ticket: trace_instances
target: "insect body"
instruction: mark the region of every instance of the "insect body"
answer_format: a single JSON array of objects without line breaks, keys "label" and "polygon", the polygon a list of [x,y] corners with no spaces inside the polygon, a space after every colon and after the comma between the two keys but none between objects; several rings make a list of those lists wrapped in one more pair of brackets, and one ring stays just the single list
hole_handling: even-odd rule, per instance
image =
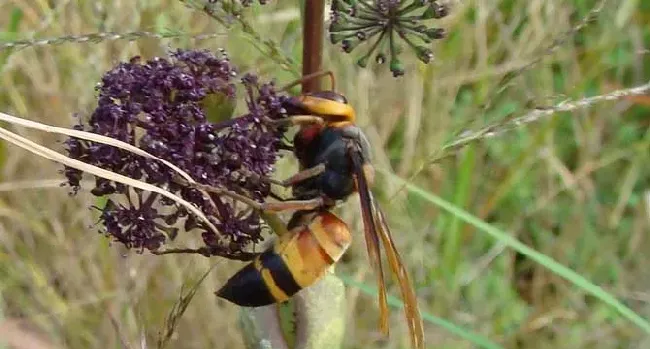
[{"label": "insect body", "polygon": [[351,140],[356,139],[355,143],[359,147],[361,160],[366,164],[365,170],[369,176],[372,176],[372,168],[367,161],[370,155],[369,144],[357,126],[350,124],[339,127],[325,127],[314,135],[307,135],[311,138],[306,138],[304,134],[298,133],[294,139],[296,154],[303,170],[313,169],[322,166],[322,173],[294,183],[292,188],[294,196],[299,199],[305,199],[321,195],[332,200],[342,200],[350,196],[355,190],[355,179],[351,174],[355,168],[351,158],[348,154],[350,150]]},{"label": "insect body", "polygon": [[328,267],[336,263],[350,245],[351,237],[347,225],[332,213],[325,210],[317,211],[299,211],[294,214],[288,224],[289,234],[281,235],[275,244],[257,257],[250,263],[230,278],[217,294],[221,297],[241,306],[255,307],[267,305],[288,300],[292,296],[303,288],[309,286],[324,275]]},{"label": "insect body", "polygon": [[303,112],[319,115],[325,120],[325,125],[304,126],[296,135],[294,141],[295,153],[304,172],[323,164],[324,168],[320,174],[293,184],[293,192],[296,197],[305,199],[318,194],[334,200],[345,199],[355,191],[359,193],[366,241],[369,257],[378,277],[380,309],[380,327],[383,333],[388,334],[388,311],[385,284],[380,254],[380,244],[384,247],[390,267],[399,282],[414,348],[423,347],[423,328],[415,294],[400,256],[396,250],[382,211],[375,201],[369,187],[373,183],[374,171],[370,161],[370,145],[362,131],[353,123],[355,114],[338,103],[348,106],[345,98],[330,91],[301,97]]},{"label": "insect body", "polygon": [[[360,197],[365,239],[369,258],[376,273],[379,292],[380,330],[388,336],[388,305],[380,250],[383,246],[392,273],[398,280],[404,304],[405,313],[413,347],[417,349],[424,347],[422,320],[417,304],[416,296],[400,256],[395,247],[386,221],[369,188],[373,181],[374,171],[370,161],[370,144],[359,127],[354,124],[355,118],[355,111],[347,102],[345,97],[333,91],[323,91],[302,95],[291,99],[284,105],[289,114],[288,121],[302,126],[294,138],[294,151],[300,166],[300,172],[279,184],[291,187],[295,200],[274,203],[273,209],[278,211],[286,209],[302,210],[313,209],[314,199],[318,202],[321,210],[317,217],[333,207],[337,201],[344,200],[357,191]],[[226,285],[232,284],[232,292],[259,292],[246,290],[243,286],[235,286],[234,276]],[[254,263],[238,273],[248,273],[252,274],[264,268],[256,267]],[[333,222],[331,226],[343,227],[344,223],[328,212],[328,217]],[[288,267],[294,263],[299,263],[298,258],[285,258],[284,265]],[[285,292],[271,297],[280,302],[290,296]],[[306,279],[299,286],[304,287],[316,281],[319,277]],[[328,74],[333,77],[330,72],[303,77],[302,81]],[[317,227],[323,225],[314,221],[308,227]],[[259,284],[271,285],[267,281]],[[263,289],[257,294],[262,297]],[[339,258],[332,259],[332,264]],[[291,243],[283,243],[289,247]],[[258,262],[258,266],[264,263]]]}]

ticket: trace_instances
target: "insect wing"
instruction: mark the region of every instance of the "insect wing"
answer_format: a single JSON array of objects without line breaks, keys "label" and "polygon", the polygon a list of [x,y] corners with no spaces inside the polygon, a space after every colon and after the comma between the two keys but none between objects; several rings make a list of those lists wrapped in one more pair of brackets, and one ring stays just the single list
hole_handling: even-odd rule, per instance
[{"label": "insect wing", "polygon": [[417,298],[411,282],[405,267],[399,254],[395,247],[390,231],[382,211],[375,201],[373,197],[371,196],[375,221],[380,236],[384,246],[388,261],[394,275],[397,277],[404,303],[404,309],[411,337],[413,347],[417,349],[424,348],[424,337],[422,320],[417,303]]},{"label": "insect wing", "polygon": [[369,188],[361,152],[358,146],[352,146],[351,155],[360,198],[362,215],[364,222],[364,230],[370,258],[373,263],[377,263],[378,280],[381,316],[381,324],[387,328],[384,333],[388,333],[388,315],[385,283],[381,263],[381,255],[379,249],[380,238],[383,245],[391,269],[398,281],[404,303],[404,308],[413,347],[419,349],[424,348],[423,324],[417,303],[417,299],[407,272],[400,256],[396,249],[383,213],[376,203]]},{"label": "insect wing", "polygon": [[385,335],[389,335],[388,318],[388,307],[385,283],[381,259],[379,235],[378,237],[373,214],[371,196],[363,169],[363,164],[359,149],[351,149],[351,157],[353,162],[354,174],[357,185],[360,198],[362,216],[364,224],[364,234],[369,258],[377,278],[379,297],[380,319],[380,330]]}]

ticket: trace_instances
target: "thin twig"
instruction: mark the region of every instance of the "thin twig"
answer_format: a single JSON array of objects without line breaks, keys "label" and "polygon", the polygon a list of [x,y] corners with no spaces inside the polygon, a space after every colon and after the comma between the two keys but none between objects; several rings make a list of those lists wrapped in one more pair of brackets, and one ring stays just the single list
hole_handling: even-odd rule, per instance
[{"label": "thin twig", "polygon": [[134,32],[119,33],[111,32],[100,32],[77,35],[70,35],[58,37],[35,39],[20,40],[0,43],[0,51],[12,49],[19,50],[30,47],[60,45],[68,43],[98,43],[104,41],[112,41],[119,40],[134,41],[141,38],[171,39],[180,38],[188,38],[198,40],[203,40],[210,39],[227,34],[223,33],[197,33],[195,34],[171,31],[163,32],[134,31]]},{"label": "thin twig", "polygon": [[[207,247],[193,248],[168,248],[161,250],[151,251],[152,254],[156,255],[179,254],[198,254],[209,258],[214,256],[215,249],[211,247],[205,246]],[[242,251],[237,254],[233,254],[229,255],[229,259],[243,261],[250,261],[259,255],[259,253]]]}]

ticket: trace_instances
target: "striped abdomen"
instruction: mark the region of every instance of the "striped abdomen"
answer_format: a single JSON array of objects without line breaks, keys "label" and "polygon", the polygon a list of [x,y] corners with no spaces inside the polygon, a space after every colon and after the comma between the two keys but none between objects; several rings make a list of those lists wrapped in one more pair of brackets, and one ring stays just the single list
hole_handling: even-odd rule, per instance
[{"label": "striped abdomen", "polygon": [[229,279],[225,285],[217,292],[218,296],[241,306],[257,307],[285,301],[302,289],[315,283],[326,271],[328,267],[337,262],[349,246],[351,238],[347,225],[332,213],[328,211],[307,212],[299,211],[294,214],[288,226],[290,234],[283,236],[269,249],[263,253]]}]

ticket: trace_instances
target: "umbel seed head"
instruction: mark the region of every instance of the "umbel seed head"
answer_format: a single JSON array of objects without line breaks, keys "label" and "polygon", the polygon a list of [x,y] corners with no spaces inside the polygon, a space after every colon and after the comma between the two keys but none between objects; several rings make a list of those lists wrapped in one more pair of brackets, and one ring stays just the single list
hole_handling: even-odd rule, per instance
[{"label": "umbel seed head", "polygon": [[370,57],[376,57],[375,62],[382,63],[386,61],[386,52],[390,57],[390,63],[389,67],[394,76],[404,75],[403,65],[399,57],[401,50],[398,42],[402,42],[413,51],[422,62],[429,63],[433,57],[432,50],[421,44],[429,44],[434,40],[441,39],[446,35],[443,29],[432,27],[426,24],[430,20],[443,18],[449,14],[447,6],[435,0],[333,0],[331,7],[330,41],[334,44],[340,44],[344,52],[349,53],[362,46],[368,47],[367,51],[356,61],[361,68],[366,66]]}]

